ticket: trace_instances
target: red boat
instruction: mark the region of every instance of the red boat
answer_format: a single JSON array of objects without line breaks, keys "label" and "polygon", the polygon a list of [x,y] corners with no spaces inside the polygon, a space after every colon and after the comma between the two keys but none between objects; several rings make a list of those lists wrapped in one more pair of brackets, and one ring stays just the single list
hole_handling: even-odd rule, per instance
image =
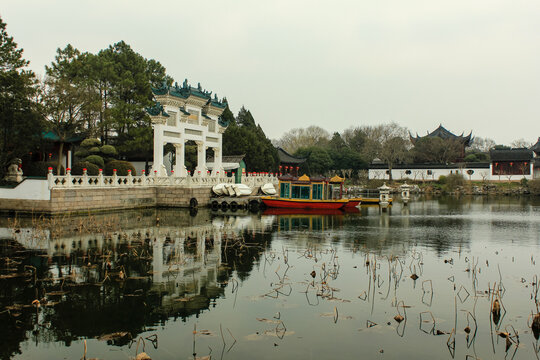
[{"label": "red boat", "polygon": [[348,199],[342,199],[342,187],[344,179],[337,176],[330,179],[322,177],[317,177],[309,178],[306,174],[298,178],[287,175],[279,178],[279,196],[269,196],[261,197],[262,202],[268,207],[275,208],[314,209],[341,209],[348,203]]}]

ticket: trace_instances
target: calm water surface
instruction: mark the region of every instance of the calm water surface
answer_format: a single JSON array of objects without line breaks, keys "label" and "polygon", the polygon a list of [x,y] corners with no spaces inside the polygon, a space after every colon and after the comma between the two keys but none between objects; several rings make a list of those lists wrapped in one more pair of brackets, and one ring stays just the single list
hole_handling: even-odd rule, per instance
[{"label": "calm water surface", "polygon": [[[86,349],[86,358],[130,359],[143,350],[154,359],[191,359],[209,356],[213,359],[344,359],[362,358],[405,359],[462,358],[537,359],[538,337],[529,327],[538,289],[540,242],[540,200],[478,197],[461,199],[443,198],[434,199],[418,198],[405,207],[399,202],[384,213],[377,207],[365,207],[354,213],[297,214],[268,211],[260,214],[200,211],[196,214],[177,210],[152,210],[47,219],[0,218],[0,359],[81,359]],[[492,315],[491,304],[496,299],[502,306],[499,314]]]}]

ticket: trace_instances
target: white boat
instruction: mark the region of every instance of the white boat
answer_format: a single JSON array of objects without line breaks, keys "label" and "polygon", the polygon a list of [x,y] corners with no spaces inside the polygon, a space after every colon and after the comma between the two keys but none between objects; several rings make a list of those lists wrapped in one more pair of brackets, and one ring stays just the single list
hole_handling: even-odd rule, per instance
[{"label": "white boat", "polygon": [[271,183],[267,183],[261,186],[261,190],[265,195],[269,195],[272,196],[277,194],[276,190],[273,184]]},{"label": "white boat", "polygon": [[212,191],[215,192],[213,193],[219,196],[224,195],[225,185],[227,184],[221,183],[219,184],[217,184],[212,187]]},{"label": "white boat", "polygon": [[230,196],[236,196],[236,193],[234,188],[233,185],[229,184],[226,184],[224,188],[224,194]]},{"label": "white boat", "polygon": [[246,196],[251,195],[252,191],[252,189],[248,186],[244,184],[235,184],[231,186],[233,187],[236,194],[236,196]]}]

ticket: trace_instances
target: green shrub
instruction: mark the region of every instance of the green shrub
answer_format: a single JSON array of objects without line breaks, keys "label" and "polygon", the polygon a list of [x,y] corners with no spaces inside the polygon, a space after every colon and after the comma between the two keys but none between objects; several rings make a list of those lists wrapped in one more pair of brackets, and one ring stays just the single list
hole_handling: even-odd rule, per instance
[{"label": "green shrub", "polygon": [[529,189],[532,195],[540,195],[540,179],[533,179],[528,182]]},{"label": "green shrub", "polygon": [[467,155],[464,159],[465,162],[477,162],[478,160],[477,156],[474,154],[471,154]]},{"label": "green shrub", "polygon": [[101,145],[101,141],[99,139],[93,138],[89,138],[84,140],[83,140],[80,145],[81,147],[85,148],[89,148],[99,146]]},{"label": "green shrub", "polygon": [[128,169],[131,170],[131,175],[135,176],[136,175],[136,171],[134,167],[130,162],[118,160],[114,160],[109,162],[108,162],[105,167],[105,175],[109,176],[113,175],[113,169],[117,169],[117,175],[120,176],[127,176],[128,174]]},{"label": "green shrub", "polygon": [[102,169],[105,167],[105,163],[102,157],[98,155],[91,155],[87,157],[86,157],[84,161],[92,163]]},{"label": "green shrub", "polygon": [[91,154],[99,154],[100,152],[100,151],[99,147],[91,147],[93,148],[89,148],[88,151]]},{"label": "green shrub", "polygon": [[117,152],[114,146],[110,145],[103,145],[100,149],[101,153],[110,157],[113,157],[117,155]]},{"label": "green shrub", "polygon": [[87,149],[81,148],[74,153],[74,154],[77,158],[82,159],[83,159],[90,155],[90,154]]},{"label": "green shrub", "polygon": [[455,191],[458,186],[463,186],[465,182],[464,178],[462,174],[451,174],[446,177],[446,182],[444,186],[443,187],[444,190],[450,192]]},{"label": "green shrub", "polygon": [[524,187],[528,187],[528,181],[525,177],[520,180],[520,185]]},{"label": "green shrub", "polygon": [[447,177],[443,175],[439,176],[438,182],[442,185],[446,184],[447,182]]},{"label": "green shrub", "polygon": [[[28,164],[26,172],[23,173],[24,176],[42,177],[46,177],[48,173],[48,168],[51,167],[53,168],[53,175],[57,175],[57,162],[33,162]],[[65,174],[64,166],[61,166],[61,174]]]},{"label": "green shrub", "polygon": [[86,168],[87,170],[87,174],[91,176],[95,176],[99,174],[99,167],[96,165],[92,163],[85,161],[81,161],[83,162],[78,162],[73,165],[71,172],[71,174],[76,175],[83,175],[83,169]]}]

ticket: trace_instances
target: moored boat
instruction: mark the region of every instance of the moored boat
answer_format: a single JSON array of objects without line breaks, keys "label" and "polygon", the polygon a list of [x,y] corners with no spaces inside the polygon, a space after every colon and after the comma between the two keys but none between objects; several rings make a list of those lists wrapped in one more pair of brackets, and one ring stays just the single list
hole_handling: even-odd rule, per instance
[{"label": "moored boat", "polygon": [[244,184],[235,184],[231,186],[234,188],[235,194],[237,197],[242,196],[246,196],[251,195],[252,191],[252,189],[248,186]]},{"label": "moored boat", "polygon": [[269,195],[271,196],[276,195],[277,192],[273,184],[271,183],[267,183],[261,186],[261,190],[265,195]]},{"label": "moored boat", "polygon": [[[362,205],[379,204],[380,200],[379,198],[370,198],[358,197],[356,198],[349,198],[345,208],[351,208],[359,206],[357,205]],[[388,199],[389,204],[391,204],[393,200],[391,197],[390,199]]]},{"label": "moored boat", "polygon": [[261,200],[267,207],[278,208],[309,209],[341,209],[347,204],[348,200],[342,199],[343,187],[342,189],[344,179],[337,176],[330,179],[322,177],[315,177],[309,178],[306,174],[298,178],[288,175],[279,178],[279,196],[261,196]]}]

